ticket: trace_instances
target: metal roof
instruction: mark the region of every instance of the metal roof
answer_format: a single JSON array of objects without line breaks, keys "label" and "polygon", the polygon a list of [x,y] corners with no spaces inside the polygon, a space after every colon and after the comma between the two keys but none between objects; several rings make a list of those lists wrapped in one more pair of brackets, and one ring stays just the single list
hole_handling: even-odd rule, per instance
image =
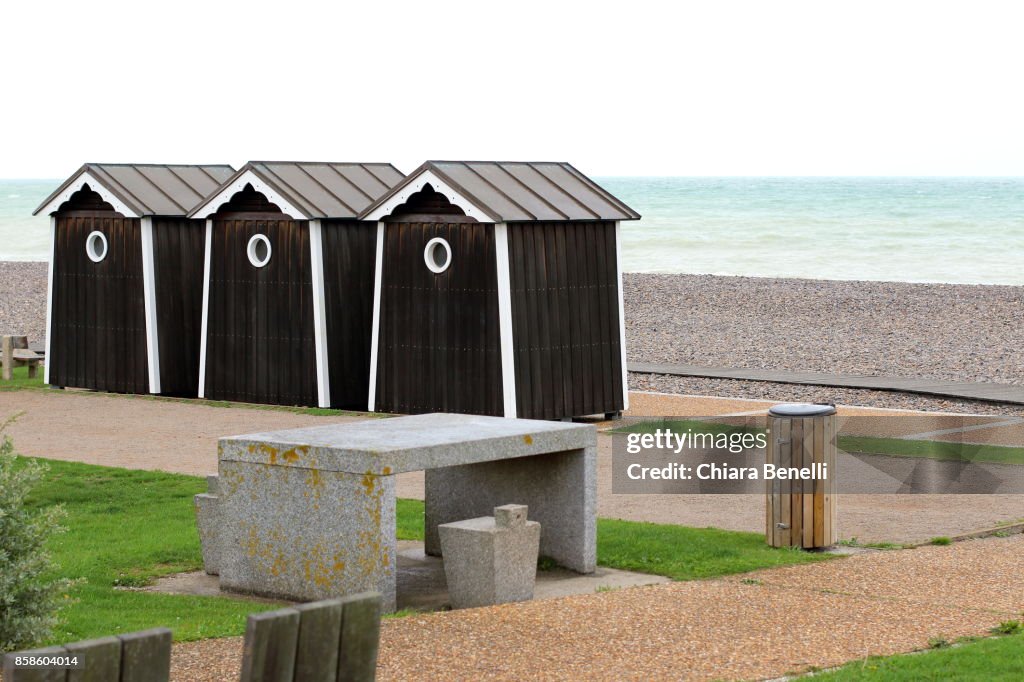
[{"label": "metal roof", "polygon": [[69,178],[34,211],[33,215],[38,214],[66,190],[72,187],[85,175],[94,180],[137,215],[184,216],[235,172],[230,165],[104,164],[86,163]]},{"label": "metal roof", "polygon": [[190,215],[214,213],[235,191],[239,191],[253,175],[308,219],[341,218],[355,218],[375,200],[402,180],[405,176],[389,163],[278,162],[251,161],[207,197],[201,205],[195,207]]},{"label": "metal roof", "polygon": [[640,215],[569,164],[562,162],[506,162],[428,161],[360,214],[361,218],[369,216],[425,173],[433,174],[482,213],[495,222],[606,220],[639,220]]}]

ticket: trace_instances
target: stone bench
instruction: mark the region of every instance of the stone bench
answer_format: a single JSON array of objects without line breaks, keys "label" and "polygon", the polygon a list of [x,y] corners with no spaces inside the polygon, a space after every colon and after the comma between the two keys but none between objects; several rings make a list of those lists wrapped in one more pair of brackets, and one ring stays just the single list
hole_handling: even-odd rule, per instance
[{"label": "stone bench", "polygon": [[[396,544],[395,475],[405,472],[425,470],[425,547],[428,554],[441,555],[438,525],[488,515],[499,505],[514,502],[529,505],[531,518],[541,524],[540,554],[579,573],[593,573],[596,563],[596,429],[590,425],[452,414],[428,414],[221,438],[216,492],[196,502],[205,511],[204,553],[210,544],[218,575],[223,589],[302,601],[315,600],[373,590],[383,593],[385,611],[395,609],[397,557]],[[218,533],[208,531],[215,516]]]}]

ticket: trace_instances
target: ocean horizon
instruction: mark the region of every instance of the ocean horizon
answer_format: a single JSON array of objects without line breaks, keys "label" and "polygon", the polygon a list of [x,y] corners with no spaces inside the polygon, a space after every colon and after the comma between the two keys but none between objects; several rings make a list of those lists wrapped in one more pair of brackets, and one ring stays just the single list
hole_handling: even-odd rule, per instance
[{"label": "ocean horizon", "polygon": [[[1024,177],[595,177],[596,181],[643,216],[641,220],[621,223],[623,271],[820,279],[1024,285]],[[49,228],[46,216],[31,217],[31,212],[60,184],[61,180],[0,180],[0,260],[49,260]]]}]

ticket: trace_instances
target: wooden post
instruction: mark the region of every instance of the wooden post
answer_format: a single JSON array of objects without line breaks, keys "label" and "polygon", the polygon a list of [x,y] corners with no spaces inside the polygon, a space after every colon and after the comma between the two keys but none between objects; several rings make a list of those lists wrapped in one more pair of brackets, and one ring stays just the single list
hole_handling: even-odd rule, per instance
[{"label": "wooden post", "polygon": [[120,682],[169,682],[170,661],[172,641],[172,632],[166,628],[156,628],[151,630],[129,633],[118,637],[121,641],[121,673]]},{"label": "wooden post", "polygon": [[[21,335],[4,335],[0,344],[2,347],[2,360],[3,364],[2,373],[2,379],[8,381],[13,379],[13,368],[23,363],[14,359],[14,351],[17,349],[28,349],[27,336]],[[30,363],[30,376],[35,376],[34,368]]]}]

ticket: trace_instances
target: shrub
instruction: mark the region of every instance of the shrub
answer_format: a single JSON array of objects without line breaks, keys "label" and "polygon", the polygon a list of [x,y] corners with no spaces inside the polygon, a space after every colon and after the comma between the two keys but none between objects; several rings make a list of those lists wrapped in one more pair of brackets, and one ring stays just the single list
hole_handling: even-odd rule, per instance
[{"label": "shrub", "polygon": [[0,653],[33,646],[47,640],[58,621],[58,609],[66,600],[65,593],[73,581],[51,577],[54,567],[45,545],[50,535],[65,530],[58,524],[64,513],[59,507],[31,510],[26,504],[26,499],[33,486],[45,473],[46,467],[38,462],[19,459],[14,452],[11,439],[2,433],[11,420],[0,424]]}]

